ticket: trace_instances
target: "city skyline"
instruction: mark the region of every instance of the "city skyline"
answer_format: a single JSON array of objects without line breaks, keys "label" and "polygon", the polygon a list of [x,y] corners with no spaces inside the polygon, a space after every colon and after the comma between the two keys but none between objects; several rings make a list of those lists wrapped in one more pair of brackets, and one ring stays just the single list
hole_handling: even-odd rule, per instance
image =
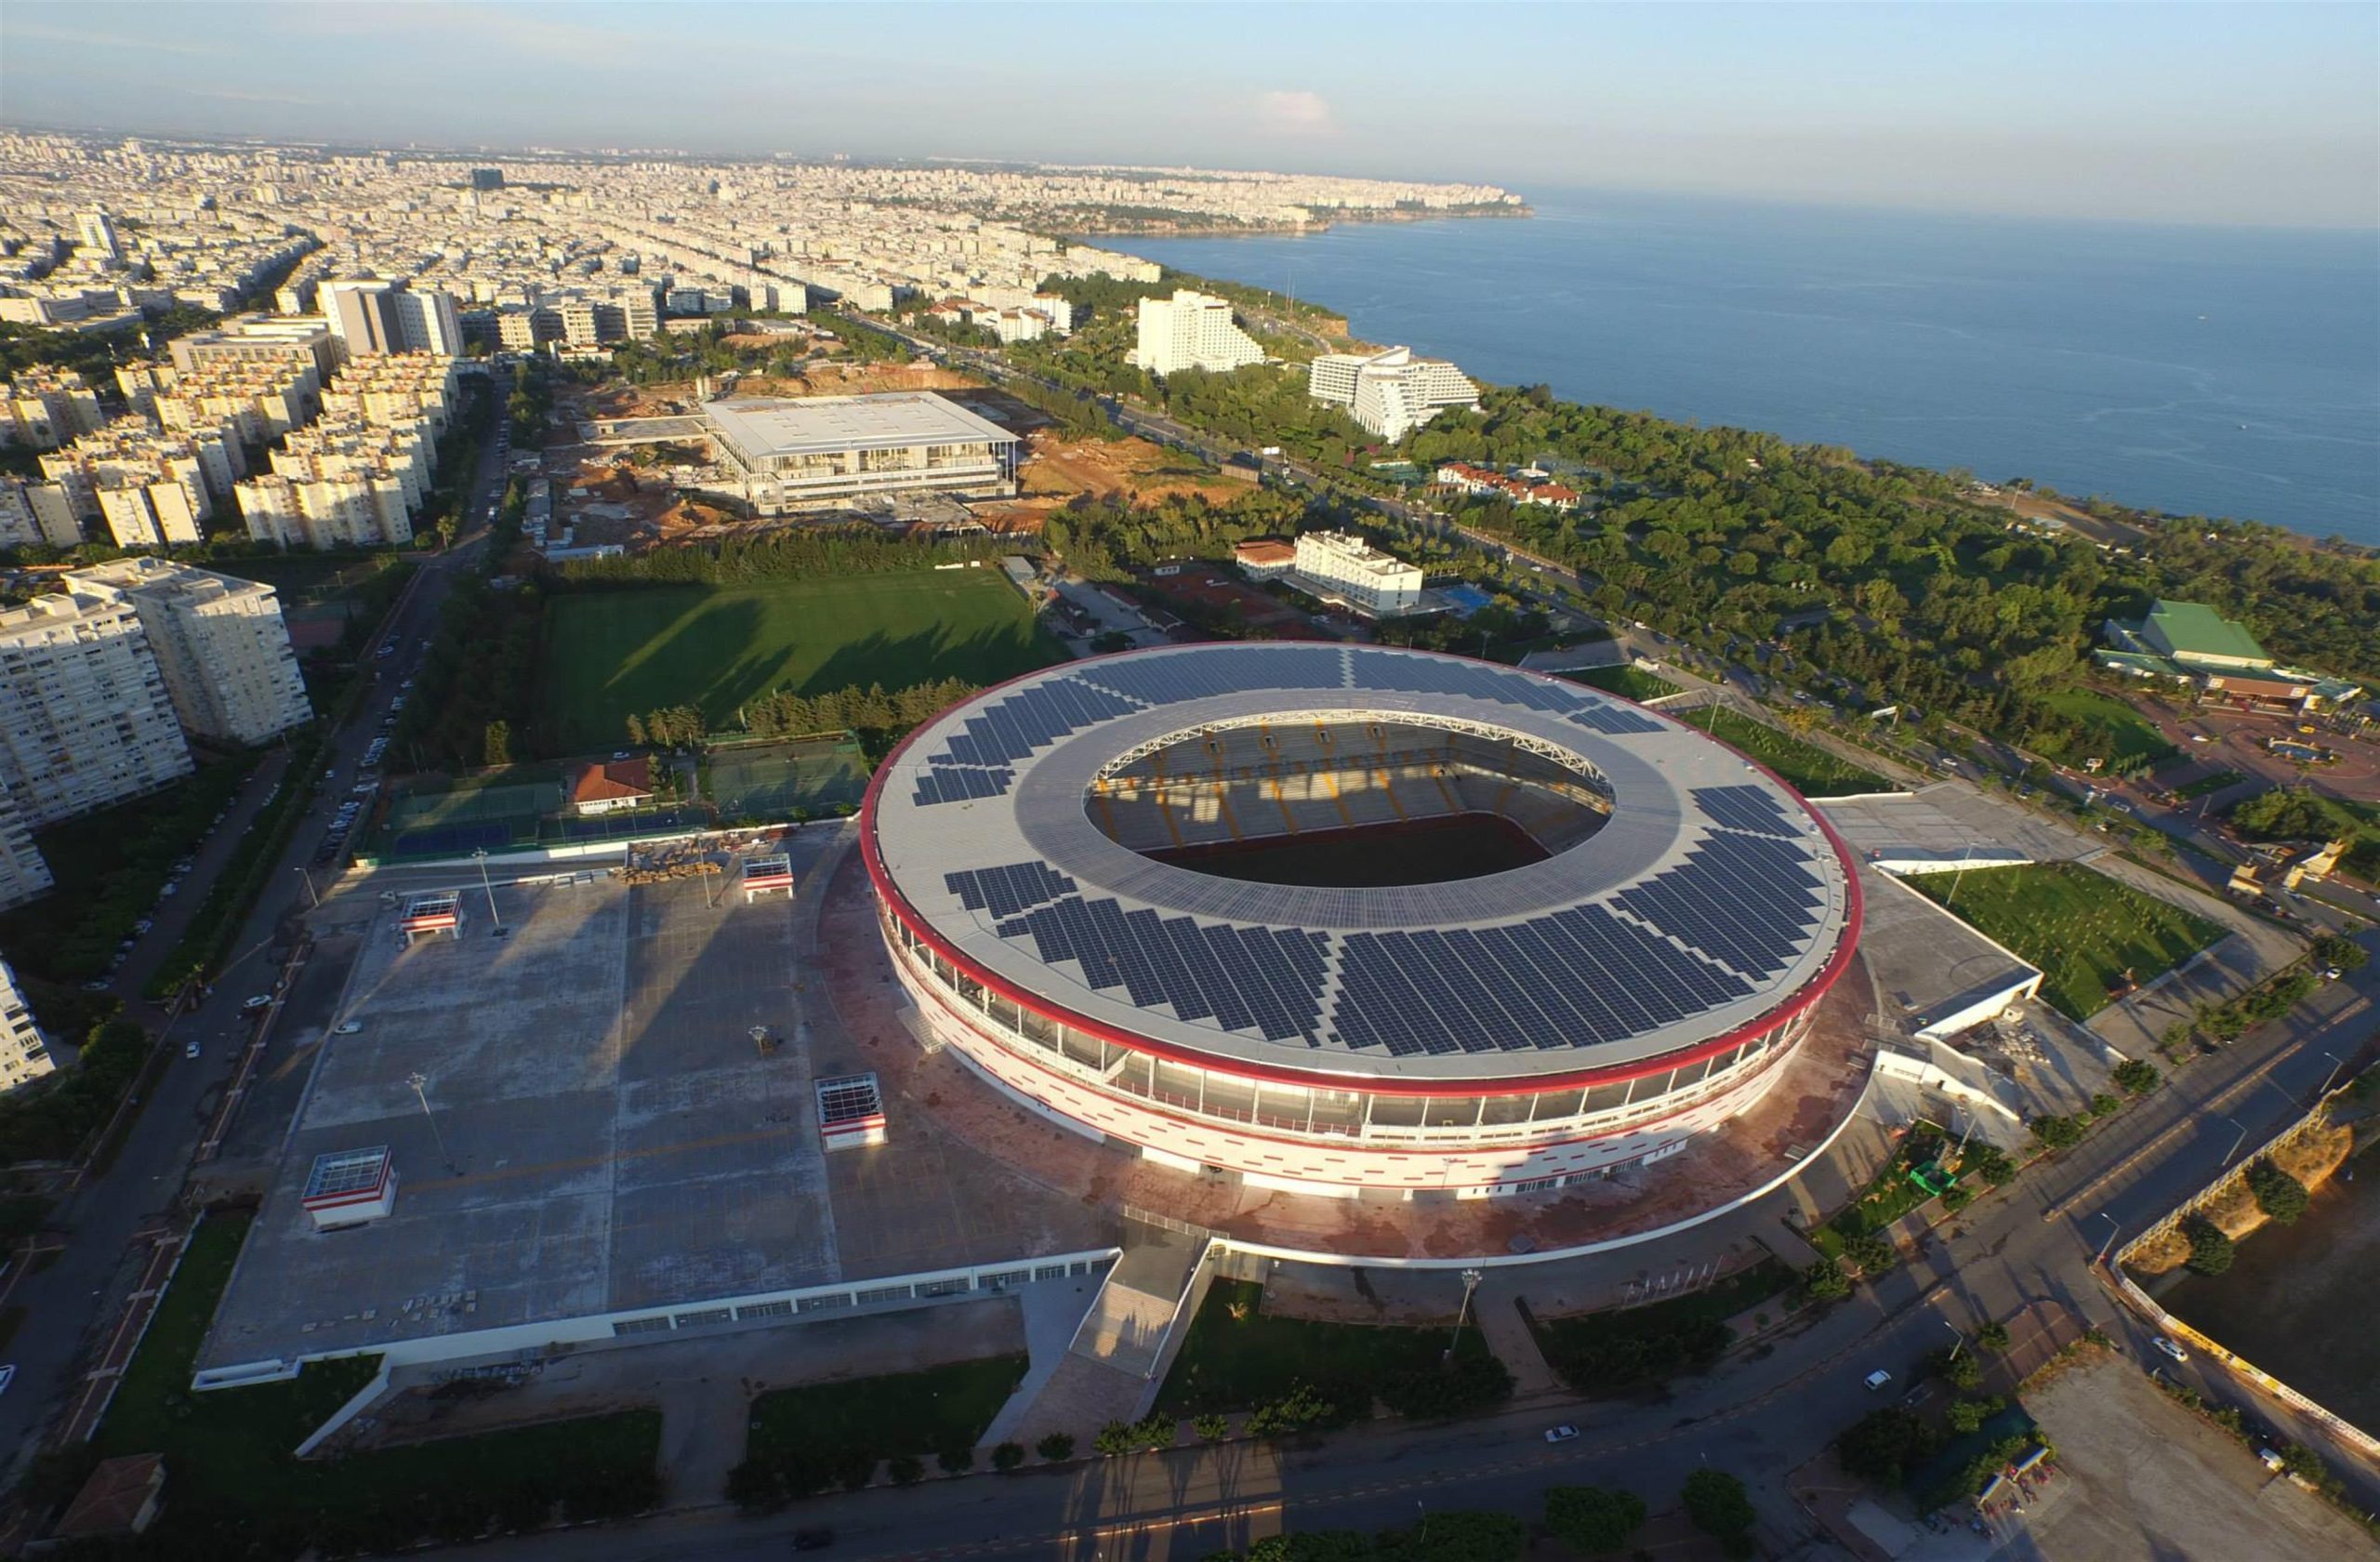
[{"label": "city skyline", "polygon": [[[57,5],[33,0],[0,17],[10,123],[117,132],[474,148],[665,148],[692,154],[1148,164],[1499,182],[1514,187],[1631,189],[1812,203],[2142,221],[2360,228],[2380,225],[2380,16],[2357,6],[2056,7],[1514,7],[1367,13],[1333,7],[1269,7],[1253,29],[1239,7],[946,7]],[[734,71],[706,65],[712,44],[734,40]],[[937,55],[916,41],[960,35],[968,47]],[[350,68],[365,46],[377,68]]]}]

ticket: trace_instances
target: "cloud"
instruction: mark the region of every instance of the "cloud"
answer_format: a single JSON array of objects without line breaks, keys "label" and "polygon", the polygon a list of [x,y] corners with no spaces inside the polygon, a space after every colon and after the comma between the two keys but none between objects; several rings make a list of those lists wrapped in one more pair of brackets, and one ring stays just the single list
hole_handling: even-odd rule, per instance
[{"label": "cloud", "polygon": [[1276,91],[1261,94],[1256,100],[1256,118],[1260,127],[1277,134],[1297,135],[1318,135],[1330,133],[1336,128],[1329,103],[1318,94],[1311,91]]},{"label": "cloud", "polygon": [[227,58],[235,51],[225,46],[132,34],[116,33],[30,21],[13,20],[0,26],[0,34],[13,41],[34,40],[73,45],[106,50],[144,50],[201,58]]}]

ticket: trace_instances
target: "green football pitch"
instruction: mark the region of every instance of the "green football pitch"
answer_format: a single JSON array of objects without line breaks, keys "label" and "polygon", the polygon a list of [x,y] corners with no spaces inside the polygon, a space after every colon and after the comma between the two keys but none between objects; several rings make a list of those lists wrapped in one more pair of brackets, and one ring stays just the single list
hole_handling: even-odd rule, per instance
[{"label": "green football pitch", "polygon": [[1064,650],[1038,629],[1025,602],[996,570],[984,570],[854,576],[719,586],[670,586],[562,595],[548,606],[547,687],[565,752],[592,752],[625,741],[625,717],[677,705],[696,705],[713,731],[735,728],[742,703],[768,691],[788,688],[806,695],[879,682],[889,691],[951,677],[985,686],[1065,659]]}]

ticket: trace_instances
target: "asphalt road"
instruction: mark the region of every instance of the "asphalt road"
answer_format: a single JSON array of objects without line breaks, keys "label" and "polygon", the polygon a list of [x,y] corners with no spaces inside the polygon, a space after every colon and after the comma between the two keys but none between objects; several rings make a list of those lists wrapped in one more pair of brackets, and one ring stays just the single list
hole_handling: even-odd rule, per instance
[{"label": "asphalt road", "polygon": [[[1588,1403],[1546,1397],[1494,1416],[1437,1426],[1389,1425],[1343,1433],[1286,1456],[1247,1443],[814,1499],[770,1518],[747,1519],[716,1510],[476,1546],[475,1556],[543,1562],[652,1562],[682,1557],[734,1559],[782,1556],[794,1529],[825,1525],[839,1535],[833,1555],[864,1558],[1004,1555],[1116,1558],[1186,1558],[1280,1529],[1408,1525],[1431,1509],[1488,1506],[1535,1516],[1546,1485],[1582,1481],[1625,1484],[1663,1507],[1690,1471],[1708,1462],[1750,1482],[1766,1533],[1780,1549],[1817,1531],[1785,1489],[1785,1476],[1879,1401],[1861,1381],[1880,1366],[1904,1383],[1957,1330],[2049,1299],[2110,1331],[2134,1360],[2175,1371],[2101,1284],[2094,1255],[2112,1232],[2135,1232],[2202,1185],[2240,1153],[2295,1117],[2317,1095],[2341,1056],[2373,1041],[2380,962],[2320,993],[2298,1016],[2200,1063],[2079,1145],[1974,1207],[1915,1262],[1773,1344],[1679,1385],[1660,1403]],[[2275,1402],[2258,1401],[2197,1359],[2178,1374],[2289,1436],[2320,1445],[2318,1434]],[[1540,1434],[1555,1421],[1580,1426],[1578,1441],[1547,1446]],[[2380,1471],[2353,1476],[2363,1502],[2380,1506]]]},{"label": "asphalt road", "polygon": [[[323,788],[247,921],[208,1002],[169,1022],[139,994],[173,945],[272,787],[304,785],[310,777],[285,776],[289,758],[276,748],[243,789],[224,825],[206,841],[178,895],[164,902],[154,926],[113,981],[129,1016],[163,1032],[164,1069],[147,1092],[112,1166],[66,1197],[50,1219],[64,1244],[45,1269],[24,1264],[0,1304],[26,1309],[8,1353],[19,1372],[0,1403],[0,1485],[12,1483],[62,1413],[104,1334],[113,1328],[146,1252],[143,1236],[165,1225],[203,1135],[254,1026],[240,1008],[245,996],[271,989],[284,920],[307,894],[298,880],[352,779],[376,723],[420,654],[456,570],[469,568],[485,536],[484,512],[503,483],[492,443],[483,449],[463,532],[454,550],[426,559],[391,622],[402,649],[377,666],[379,679],[360,714],[338,733],[334,748],[337,779]],[[195,1039],[200,1057],[185,1059],[183,1048]]]}]

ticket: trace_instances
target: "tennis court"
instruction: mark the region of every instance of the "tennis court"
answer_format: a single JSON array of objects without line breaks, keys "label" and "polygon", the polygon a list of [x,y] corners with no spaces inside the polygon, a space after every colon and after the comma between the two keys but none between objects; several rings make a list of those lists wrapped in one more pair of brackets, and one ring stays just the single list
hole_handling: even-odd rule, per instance
[{"label": "tennis court", "polygon": [[542,822],[561,809],[563,790],[559,781],[539,781],[405,794],[391,799],[378,855],[392,858],[439,857],[535,842]]},{"label": "tennis court", "polygon": [[717,747],[710,756],[707,789],[722,820],[787,818],[799,813],[816,814],[859,805],[868,781],[868,768],[858,743],[846,738]]}]

